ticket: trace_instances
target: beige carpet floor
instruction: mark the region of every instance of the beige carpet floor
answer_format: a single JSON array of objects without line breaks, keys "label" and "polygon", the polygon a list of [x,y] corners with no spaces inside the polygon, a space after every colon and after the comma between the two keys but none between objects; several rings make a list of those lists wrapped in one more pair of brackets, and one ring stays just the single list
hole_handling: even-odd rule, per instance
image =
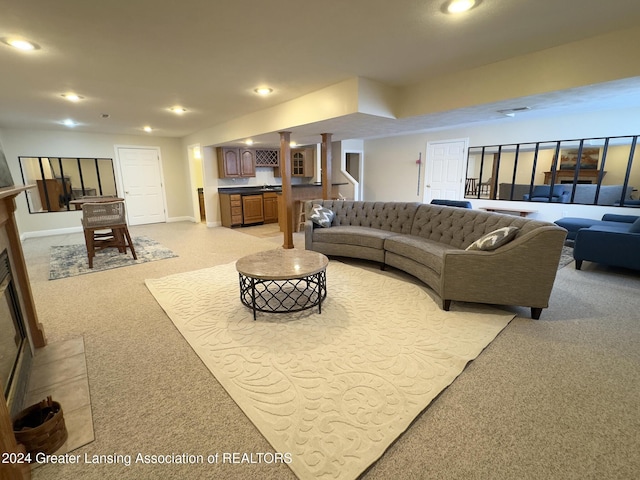
[{"label": "beige carpet floor", "polygon": [[280,227],[278,223],[270,223],[272,224],[267,224],[245,227],[236,229],[237,232],[261,238],[281,237],[284,233],[280,231]]},{"label": "beige carpet floor", "polygon": [[[640,471],[640,382],[640,272],[608,268],[585,262],[580,272],[572,264],[559,270],[548,307],[537,322],[530,318],[528,308],[512,307],[502,309],[517,315],[493,342],[429,405],[359,480],[415,479],[420,480],[630,480]],[[244,255],[282,246],[282,237],[259,238],[241,233],[243,229],[213,228],[182,222],[131,227],[131,234],[149,236],[176,253],[178,257],[49,282],[50,246],[83,243],[82,233],[26,239],[23,245],[38,314],[50,344],[83,336],[96,440],[75,451],[83,455],[130,454],[183,454],[263,453],[275,451],[186,342],[146,287],[145,280],[226,264]],[[81,464],[48,464],[34,470],[33,480],[245,480],[295,480],[294,472],[285,464],[246,463],[188,464]],[[380,271],[374,263],[348,261],[352,265],[384,277],[420,284],[397,270]],[[293,235],[297,247],[305,245],[302,234]]]},{"label": "beige carpet floor", "polygon": [[430,402],[460,374],[468,362],[476,357],[516,315],[485,306],[457,304],[448,312],[441,310],[422,287],[332,260],[327,269],[328,295],[320,315],[316,309],[285,315],[262,313],[253,322],[251,310],[241,304],[235,262],[206,269],[147,280],[146,285],[176,326],[208,368],[276,450],[291,459],[290,467],[300,479],[353,480],[376,460]]}]

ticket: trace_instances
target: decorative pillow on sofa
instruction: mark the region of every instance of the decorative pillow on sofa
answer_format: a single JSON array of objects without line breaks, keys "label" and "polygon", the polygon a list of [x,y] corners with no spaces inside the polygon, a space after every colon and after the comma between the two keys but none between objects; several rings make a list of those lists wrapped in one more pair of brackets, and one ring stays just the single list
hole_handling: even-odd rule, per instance
[{"label": "decorative pillow on sofa", "polygon": [[314,204],[312,208],[310,218],[312,222],[321,227],[327,228],[331,226],[332,221],[334,217],[334,212],[318,204]]},{"label": "decorative pillow on sofa", "polygon": [[504,245],[512,240],[516,235],[519,229],[518,227],[504,227],[493,231],[485,235],[468,246],[465,250],[478,250],[489,251],[494,250]]}]

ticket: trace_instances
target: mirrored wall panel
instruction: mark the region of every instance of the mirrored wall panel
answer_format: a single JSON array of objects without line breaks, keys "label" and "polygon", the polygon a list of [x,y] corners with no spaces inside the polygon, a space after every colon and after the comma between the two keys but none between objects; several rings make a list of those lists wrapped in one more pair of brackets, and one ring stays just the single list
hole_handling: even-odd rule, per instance
[{"label": "mirrored wall panel", "polygon": [[615,137],[485,146],[469,148],[465,193],[466,198],[540,202],[572,203],[577,204],[640,207],[640,159],[637,147],[638,136]]},{"label": "mirrored wall panel", "polygon": [[111,158],[73,158],[51,157],[19,157],[22,176],[24,184],[34,184],[38,187],[27,192],[27,197],[30,213],[42,213],[68,211],[75,210],[74,201],[86,201],[87,197],[108,196],[117,196],[116,186],[113,162]]}]

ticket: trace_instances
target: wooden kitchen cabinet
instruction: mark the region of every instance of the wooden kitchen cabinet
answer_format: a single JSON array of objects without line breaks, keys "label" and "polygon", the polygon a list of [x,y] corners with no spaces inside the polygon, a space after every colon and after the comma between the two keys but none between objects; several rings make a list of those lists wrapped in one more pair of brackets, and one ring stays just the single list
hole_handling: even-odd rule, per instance
[{"label": "wooden kitchen cabinet", "polygon": [[244,149],[221,147],[217,147],[217,155],[219,178],[228,178],[255,177],[255,162],[254,151],[249,149]]},{"label": "wooden kitchen cabinet", "polygon": [[264,222],[263,195],[261,194],[257,194],[253,195],[242,195],[242,207],[243,225],[258,223]]},{"label": "wooden kitchen cabinet", "polygon": [[[291,172],[292,177],[313,177],[315,174],[315,157],[313,149],[292,149],[291,152]],[[282,177],[280,166],[274,169],[274,177]]]},{"label": "wooden kitchen cabinet", "polygon": [[278,167],[280,163],[279,160],[279,150],[271,149],[255,149],[255,167]]},{"label": "wooden kitchen cabinet", "polygon": [[226,227],[241,226],[243,222],[242,199],[241,195],[237,194],[219,194],[221,214],[221,224]]},{"label": "wooden kitchen cabinet", "polygon": [[247,192],[245,193],[219,193],[219,199],[222,225],[226,227],[235,227],[260,223],[273,223],[278,222],[279,215],[278,208],[278,196],[276,192],[255,193]]},{"label": "wooden kitchen cabinet", "polygon": [[274,192],[268,192],[263,194],[264,223],[273,223],[278,222],[278,195]]}]

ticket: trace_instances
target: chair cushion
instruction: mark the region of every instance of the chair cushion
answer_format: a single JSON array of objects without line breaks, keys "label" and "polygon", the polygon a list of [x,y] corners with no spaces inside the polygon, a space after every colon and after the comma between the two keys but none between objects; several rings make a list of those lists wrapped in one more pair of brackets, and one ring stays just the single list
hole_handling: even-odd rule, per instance
[{"label": "chair cushion", "polygon": [[544,185],[541,186],[535,186],[532,193],[532,197],[548,197],[549,195],[558,197],[563,195],[565,191],[564,185],[554,185],[552,190],[550,186]]},{"label": "chair cushion", "polygon": [[571,232],[576,232],[582,228],[588,228],[594,225],[601,223],[603,221],[592,219],[587,218],[571,217],[565,217],[553,222]]},{"label": "chair cushion", "polygon": [[519,228],[511,226],[509,227],[503,227],[488,233],[468,246],[465,250],[478,250],[489,251],[494,250],[504,245],[512,240],[518,232]]},{"label": "chair cushion", "polygon": [[629,232],[632,233],[640,233],[640,218],[638,218],[631,226],[629,229]]},{"label": "chair cushion", "polygon": [[335,215],[333,211],[318,204],[314,204],[311,211],[310,220],[315,224],[321,227],[326,228],[330,227],[332,222]]}]

